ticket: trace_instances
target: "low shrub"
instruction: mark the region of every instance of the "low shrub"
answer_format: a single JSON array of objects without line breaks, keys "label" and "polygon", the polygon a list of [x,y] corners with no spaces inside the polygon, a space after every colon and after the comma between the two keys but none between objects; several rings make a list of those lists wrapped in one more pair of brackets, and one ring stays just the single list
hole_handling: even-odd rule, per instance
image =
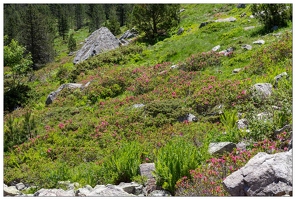
[{"label": "low shrub", "polygon": [[121,147],[120,147],[111,154],[104,162],[102,166],[101,173],[101,177],[99,177],[101,183],[119,184],[121,182],[130,182],[132,178],[138,175],[139,174],[138,169],[139,166],[142,162],[141,155],[142,157],[142,152],[144,151],[141,144],[137,142],[133,141],[134,142],[129,142],[123,143]]},{"label": "low shrub", "polygon": [[194,170],[190,170],[190,175],[184,176],[177,181],[176,186],[176,196],[229,196],[229,195],[222,185],[223,180],[232,173],[244,166],[253,156],[260,152],[274,153],[286,151],[288,150],[288,144],[290,141],[291,135],[286,133],[287,132],[283,132],[277,136],[277,140],[273,141],[268,139],[252,144],[247,150],[239,149],[235,149],[230,153],[225,153],[222,157],[218,158],[212,157],[211,159],[207,160],[206,164],[200,166]]},{"label": "low shrub", "polygon": [[168,123],[172,123],[177,121],[179,118],[184,116],[188,114],[189,113],[189,109],[185,107],[184,102],[178,99],[169,99],[171,100],[154,101],[149,103],[145,105],[145,113],[148,117],[147,121],[146,119],[146,124],[152,126],[150,125],[155,125],[158,127]]},{"label": "low shrub", "polygon": [[[257,52],[252,56],[251,61],[249,65],[246,69],[246,72],[251,74],[254,75],[260,75],[265,74],[269,71],[273,71],[274,69],[272,68],[276,68],[280,67],[282,68],[288,64],[292,58],[292,33],[288,32],[285,32],[282,37],[280,41],[276,42],[274,42],[271,44],[263,47]],[[279,64],[279,63],[285,63],[280,65]]]},{"label": "low shrub", "polygon": [[211,51],[207,52],[204,52],[192,55],[186,59],[185,63],[183,64],[185,69],[185,70],[192,71],[200,71],[206,69],[204,68],[213,67],[217,67],[221,65],[221,59],[223,55],[217,52]]},{"label": "low shrub", "polygon": [[159,149],[156,153],[155,169],[155,173],[157,184],[161,186],[165,189],[169,191],[174,195],[175,193],[175,185],[178,180],[179,179],[184,176],[190,176],[189,170],[197,167],[201,162],[203,157],[196,147],[196,146],[181,138],[174,139],[169,142],[163,147]]}]

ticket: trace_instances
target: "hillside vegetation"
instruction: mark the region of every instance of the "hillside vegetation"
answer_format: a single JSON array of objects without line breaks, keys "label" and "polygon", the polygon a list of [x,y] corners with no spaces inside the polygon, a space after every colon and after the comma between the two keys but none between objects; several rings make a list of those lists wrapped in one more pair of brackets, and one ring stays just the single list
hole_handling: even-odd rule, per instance
[{"label": "hillside vegetation", "polygon": [[[281,137],[273,135],[275,131],[287,125],[292,125],[292,22],[286,27],[269,33],[262,31],[262,25],[257,18],[250,18],[251,12],[249,4],[244,8],[237,8],[235,4],[182,4],[181,20],[178,28],[171,30],[171,36],[151,46],[136,39],[129,45],[92,57],[85,61],[76,65],[71,64],[75,55],[68,56],[67,44],[60,39],[55,40],[57,55],[54,62],[19,81],[28,85],[22,94],[26,100],[26,105],[4,115],[4,137],[5,141],[4,164],[4,184],[9,184],[20,181],[43,188],[57,187],[59,181],[78,182],[83,185],[110,184],[142,180],[138,172],[139,163],[154,162],[156,167],[157,184],[177,195],[227,195],[221,184],[224,178],[234,170],[243,166],[251,156],[260,151],[272,153],[286,151],[291,132],[284,132]],[[223,156],[226,168],[233,166],[233,170],[226,170],[222,176],[209,173],[209,160],[220,158],[209,154],[208,147],[211,142],[244,142],[248,144],[247,149],[239,161],[231,159],[236,151]],[[90,81],[90,85],[82,90],[63,90],[51,104],[46,107],[45,102],[49,93],[56,90],[62,83],[80,83],[85,84]],[[262,98],[254,93],[252,86],[257,83],[269,83],[274,86],[270,97]],[[74,30],[74,37],[79,45],[87,36],[87,29]],[[214,22],[200,28],[200,23],[235,16],[236,22]],[[244,118],[248,121],[248,131],[237,128],[236,120]],[[208,181],[196,182],[193,170],[209,177]],[[189,113],[196,115],[197,122],[191,122],[178,120]],[[234,47],[234,52],[226,56],[217,52]],[[265,121],[255,117],[260,113],[269,113]],[[288,74],[276,83],[274,77],[284,72]],[[198,187],[203,194],[192,193],[191,187]],[[252,45],[252,49],[248,50],[241,48],[245,44]],[[265,40],[264,45],[252,44],[258,40]],[[185,30],[181,35],[176,34],[181,26]],[[210,50],[217,45],[222,47],[216,52]],[[231,72],[240,67],[239,73]],[[4,73],[9,75],[9,69],[5,69]],[[255,28],[244,30],[251,25]],[[9,78],[4,79],[9,82]]]}]

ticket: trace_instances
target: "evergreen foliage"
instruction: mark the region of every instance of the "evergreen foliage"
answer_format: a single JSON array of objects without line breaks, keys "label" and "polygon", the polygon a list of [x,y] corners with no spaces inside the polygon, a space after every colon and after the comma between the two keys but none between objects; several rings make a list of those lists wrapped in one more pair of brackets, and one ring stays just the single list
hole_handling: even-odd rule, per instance
[{"label": "evergreen foliage", "polygon": [[69,20],[68,13],[66,9],[68,8],[63,5],[58,5],[58,27],[59,35],[63,38],[61,39],[65,40],[67,35],[68,35],[69,27]]},{"label": "evergreen foliage", "polygon": [[85,5],[81,4],[76,4],[75,7],[75,26],[76,26],[75,30],[78,30],[82,28],[84,24],[85,12]]},{"label": "evergreen foliage", "polygon": [[179,21],[179,15],[180,5],[178,4],[137,4],[134,6],[133,15],[133,23],[139,30],[144,32],[147,37],[152,40],[156,39],[156,37],[168,34],[167,32],[173,27],[178,25]]},{"label": "evergreen foliage", "polygon": [[4,35],[7,35],[8,37],[8,41],[9,41],[13,39],[19,40],[17,39],[20,37],[22,36],[18,33],[20,32],[21,16],[20,12],[21,8],[20,8],[21,6],[17,4],[4,4],[4,18],[5,16],[4,25]]},{"label": "evergreen foliage", "polygon": [[117,18],[116,12],[116,8],[114,6],[112,7],[111,7],[109,15],[109,19],[107,23],[106,22],[106,27],[111,31],[113,35],[117,35],[120,34],[121,30],[120,29],[120,24]]},{"label": "evergreen foliage", "polygon": [[252,4],[251,9],[251,10],[258,18],[260,22],[264,25],[266,30],[271,30],[274,26],[283,27],[287,26],[288,22],[292,20],[292,4]]},{"label": "evergreen foliage", "polygon": [[74,33],[71,33],[68,40],[68,48],[69,52],[77,50],[76,49],[76,41],[74,37]]},{"label": "evergreen foliage", "polygon": [[23,22],[21,27],[22,33],[21,31],[22,37],[21,44],[23,44],[29,52],[31,52],[33,64],[33,69],[37,69],[41,66],[53,60],[54,56],[53,42],[54,38],[54,28],[51,26],[54,24],[51,17],[48,17],[50,11],[48,7],[43,5],[34,4],[26,5],[22,18]]},{"label": "evergreen foliage", "polygon": [[102,4],[89,4],[87,9],[86,14],[88,15],[89,19],[89,31],[90,33],[100,28],[105,21],[106,19],[105,13]]}]

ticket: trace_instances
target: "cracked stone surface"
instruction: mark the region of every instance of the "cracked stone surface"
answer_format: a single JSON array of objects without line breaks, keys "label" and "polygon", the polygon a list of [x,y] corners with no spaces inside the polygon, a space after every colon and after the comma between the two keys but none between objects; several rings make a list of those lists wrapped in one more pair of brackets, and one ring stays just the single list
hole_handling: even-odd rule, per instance
[{"label": "cracked stone surface", "polygon": [[272,196],[282,194],[288,194],[292,192],[292,150],[287,152],[283,152],[275,154],[269,154],[261,152],[254,156],[245,166],[233,173],[224,180],[223,184],[226,190],[233,196]]}]

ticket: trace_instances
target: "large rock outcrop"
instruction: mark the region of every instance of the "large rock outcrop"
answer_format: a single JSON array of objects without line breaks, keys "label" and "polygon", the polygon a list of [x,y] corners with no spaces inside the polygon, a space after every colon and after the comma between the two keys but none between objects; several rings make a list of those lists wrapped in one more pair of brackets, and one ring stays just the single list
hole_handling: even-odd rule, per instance
[{"label": "large rock outcrop", "polygon": [[269,154],[261,152],[256,155],[243,167],[237,171],[228,176],[223,182],[225,189],[233,196],[275,196],[292,195],[292,181],[293,177],[292,170],[293,170],[292,163],[292,150],[288,150],[290,151],[273,154]]},{"label": "large rock outcrop", "polygon": [[95,31],[87,38],[85,43],[82,48],[78,51],[74,59],[73,63],[76,64],[85,60],[92,56],[96,55],[105,51],[111,50],[119,47],[120,41],[110,32],[108,28],[104,27],[101,27],[101,28]]}]

